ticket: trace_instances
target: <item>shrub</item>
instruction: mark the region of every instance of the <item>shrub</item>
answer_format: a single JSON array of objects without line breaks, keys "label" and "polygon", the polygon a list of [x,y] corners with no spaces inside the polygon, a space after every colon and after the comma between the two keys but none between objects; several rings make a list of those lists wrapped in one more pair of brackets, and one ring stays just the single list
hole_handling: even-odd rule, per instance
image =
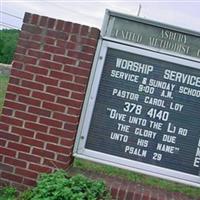
[{"label": "shrub", "polygon": [[49,174],[43,174],[40,178],[37,184],[37,186],[30,191],[27,191],[20,195],[19,199],[22,200],[106,200],[110,199],[110,196],[106,189],[104,182],[91,180],[82,175],[78,175],[71,177],[70,177],[63,171],[56,171],[55,173]]}]

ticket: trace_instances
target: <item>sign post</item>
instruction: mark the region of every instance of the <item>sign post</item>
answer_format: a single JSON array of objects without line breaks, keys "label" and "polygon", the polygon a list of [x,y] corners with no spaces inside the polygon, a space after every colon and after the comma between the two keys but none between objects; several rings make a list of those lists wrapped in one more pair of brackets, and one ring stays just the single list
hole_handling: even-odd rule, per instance
[{"label": "sign post", "polygon": [[[123,38],[117,42],[116,39],[108,41],[108,37],[106,35],[97,54],[97,55],[88,89],[75,148],[74,155],[80,157],[147,174],[196,186],[200,186],[200,89],[200,63],[196,55],[190,52],[198,52],[198,44],[190,51],[192,49],[187,42],[188,38],[185,33],[178,32],[177,38],[170,42],[176,42],[183,43],[188,46],[188,50],[179,52],[161,48],[161,46],[159,51],[154,48],[150,50],[150,47],[144,48],[144,44],[129,45],[123,44]],[[106,16],[109,26],[102,31],[103,35],[115,33],[120,31],[120,26],[116,29],[117,17],[113,23],[113,17]],[[150,33],[147,38],[153,37]],[[134,23],[129,19],[128,23]],[[164,28],[160,32],[165,31]]]}]

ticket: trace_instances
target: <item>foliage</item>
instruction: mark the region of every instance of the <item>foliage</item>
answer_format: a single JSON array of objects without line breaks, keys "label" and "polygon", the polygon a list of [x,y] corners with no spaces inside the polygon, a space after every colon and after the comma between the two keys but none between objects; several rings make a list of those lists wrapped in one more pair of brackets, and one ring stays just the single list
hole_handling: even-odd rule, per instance
[{"label": "foliage", "polygon": [[0,190],[0,200],[14,200],[15,198],[16,193],[16,189],[12,187],[6,187]]},{"label": "foliage", "polygon": [[4,30],[0,30],[0,63],[10,64],[12,62],[14,53],[19,35],[19,31],[14,29],[2,29]]},{"label": "foliage", "polygon": [[19,199],[22,200],[96,200],[100,199],[103,200],[110,199],[110,197],[107,191],[106,192],[106,187],[104,183],[101,181],[93,181],[89,179],[82,175],[78,175],[71,177],[70,177],[63,171],[57,171],[57,172],[50,174],[42,174],[38,182],[37,186],[30,191],[26,192],[20,195]]}]

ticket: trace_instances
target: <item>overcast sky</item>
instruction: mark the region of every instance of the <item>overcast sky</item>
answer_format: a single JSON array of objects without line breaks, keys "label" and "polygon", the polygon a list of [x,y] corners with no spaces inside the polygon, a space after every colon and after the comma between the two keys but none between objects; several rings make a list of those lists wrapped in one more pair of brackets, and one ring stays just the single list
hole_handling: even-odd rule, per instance
[{"label": "overcast sky", "polygon": [[105,9],[108,9],[132,15],[137,15],[140,4],[141,7],[140,17],[157,21],[164,23],[170,24],[181,27],[194,30],[200,32],[200,0],[196,1],[188,0],[189,1],[179,0],[168,1],[162,0],[155,1],[147,0],[143,0],[138,1],[130,0],[125,1],[115,0],[86,0],[88,1],[80,0],[72,0],[74,1],[66,0],[58,1],[52,0],[20,0],[16,1],[12,0],[0,0],[0,28],[6,28],[15,27],[20,29],[22,23],[22,19],[25,12],[35,13],[41,15],[78,23],[100,28],[102,24],[105,11]]}]

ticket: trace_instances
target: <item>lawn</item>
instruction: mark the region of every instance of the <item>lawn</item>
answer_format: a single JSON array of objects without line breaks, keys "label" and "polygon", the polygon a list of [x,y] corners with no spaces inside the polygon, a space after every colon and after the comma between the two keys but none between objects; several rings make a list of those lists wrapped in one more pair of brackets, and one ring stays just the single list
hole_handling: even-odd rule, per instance
[{"label": "lawn", "polygon": [[9,78],[9,76],[7,75],[0,75],[0,114],[1,112],[5,96],[6,90],[7,90],[7,86]]}]

